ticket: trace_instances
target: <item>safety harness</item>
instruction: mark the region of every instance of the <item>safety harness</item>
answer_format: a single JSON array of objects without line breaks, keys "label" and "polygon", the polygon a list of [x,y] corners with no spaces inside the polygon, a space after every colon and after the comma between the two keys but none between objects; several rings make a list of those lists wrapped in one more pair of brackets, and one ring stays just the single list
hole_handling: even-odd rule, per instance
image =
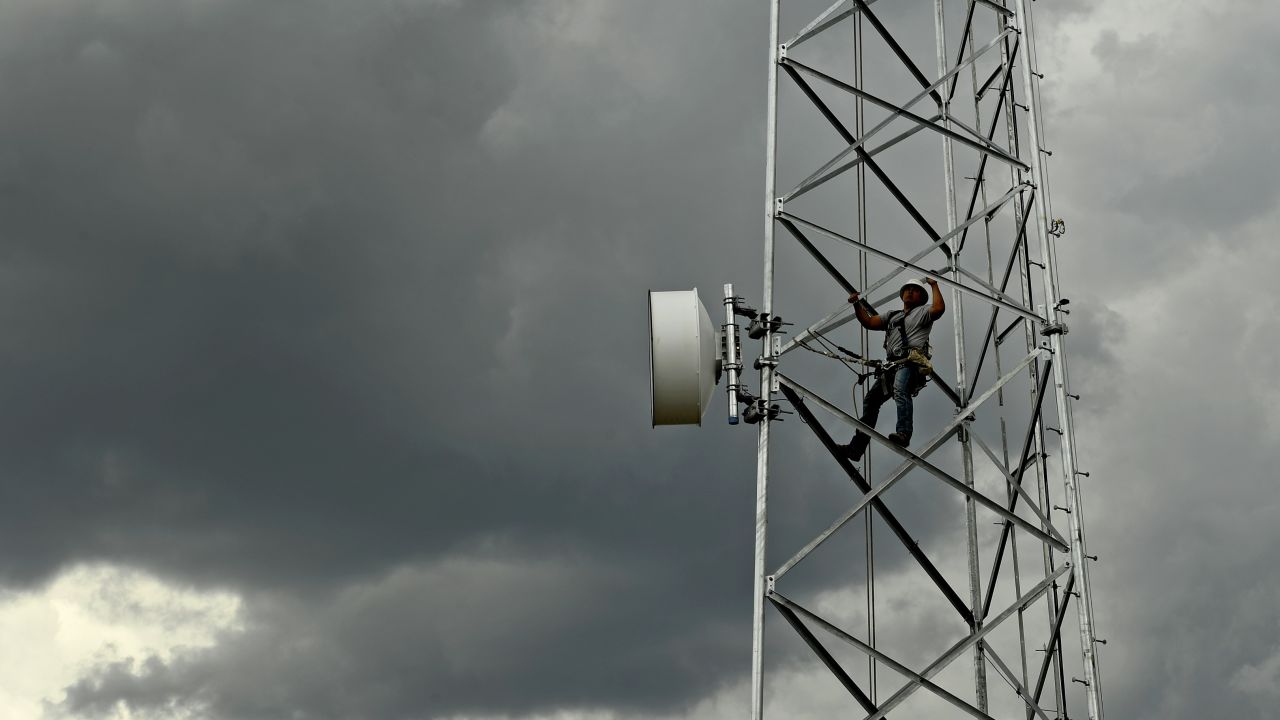
[{"label": "safety harness", "polygon": [[917,365],[921,375],[927,378],[933,371],[931,360],[931,348],[927,343],[921,348],[913,348],[908,346],[908,350],[905,356],[891,357],[889,350],[890,333],[896,329],[901,335],[903,344],[907,345],[907,334],[905,326],[906,311],[896,310],[889,314],[883,347],[889,360],[886,366],[891,365],[895,367],[908,362]]},{"label": "safety harness", "polygon": [[[838,360],[858,376],[858,385],[864,384],[867,379],[874,376],[877,382],[884,382],[901,366],[908,363],[915,364],[918,370],[917,380],[911,389],[912,396],[917,395],[927,383],[933,372],[928,344],[923,348],[909,348],[905,356],[890,357],[888,350],[888,333],[896,327],[902,333],[904,344],[906,340],[905,323],[905,312],[898,310],[889,314],[887,321],[890,327],[886,332],[884,347],[887,360],[869,359],[826,339],[822,333],[815,332],[813,336],[824,348],[817,349],[804,342],[798,343],[801,347],[814,353]],[[865,367],[867,372],[860,372],[849,364],[850,360]]]}]

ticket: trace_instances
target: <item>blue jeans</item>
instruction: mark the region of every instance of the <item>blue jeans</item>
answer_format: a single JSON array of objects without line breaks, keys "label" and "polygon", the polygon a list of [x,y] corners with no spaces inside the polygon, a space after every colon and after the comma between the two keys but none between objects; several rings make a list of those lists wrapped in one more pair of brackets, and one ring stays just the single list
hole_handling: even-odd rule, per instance
[{"label": "blue jeans", "polygon": [[[918,367],[910,362],[898,367],[893,373],[892,377],[878,377],[864,397],[862,421],[870,426],[875,427],[881,407],[892,397],[896,405],[897,415],[896,431],[909,440],[913,429],[913,394],[918,388],[918,384],[921,379]],[[859,430],[850,445],[860,454],[869,443],[869,436]]]}]

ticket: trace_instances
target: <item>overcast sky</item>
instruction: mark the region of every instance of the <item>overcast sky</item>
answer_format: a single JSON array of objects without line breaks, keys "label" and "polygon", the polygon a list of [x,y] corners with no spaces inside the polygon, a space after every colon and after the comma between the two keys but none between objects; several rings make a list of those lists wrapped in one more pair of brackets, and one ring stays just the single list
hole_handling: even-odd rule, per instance
[{"label": "overcast sky", "polygon": [[[649,429],[644,291],[700,287],[709,303],[726,280],[759,298],[768,12],[766,0],[1,0],[0,5],[0,601],[0,716],[40,718],[717,720],[743,717],[748,699],[755,436],[712,415],[703,429]],[[1045,0],[1035,4],[1055,205],[1070,231],[1058,247],[1064,293],[1073,299],[1071,353],[1091,552],[1109,717],[1140,720],[1271,719],[1280,703],[1280,529],[1277,307],[1280,81],[1280,6],[1261,0]],[[779,645],[769,699],[777,717],[826,717],[848,711],[847,697],[807,657]],[[884,622],[925,622],[896,555],[886,556],[881,597]],[[837,614],[855,605],[857,587],[838,558],[818,563],[807,583]],[[789,538],[849,493],[817,489],[778,513],[778,537]],[[933,39],[905,29],[916,7],[888,0],[881,12],[929,52]],[[904,514],[920,527],[945,529],[947,519],[906,497]]]}]

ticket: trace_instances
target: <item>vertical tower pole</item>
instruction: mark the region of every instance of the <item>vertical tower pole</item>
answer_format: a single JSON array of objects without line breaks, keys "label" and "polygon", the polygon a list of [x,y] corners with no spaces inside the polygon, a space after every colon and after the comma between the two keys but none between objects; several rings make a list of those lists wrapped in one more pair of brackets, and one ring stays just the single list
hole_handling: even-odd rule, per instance
[{"label": "vertical tower pole", "polygon": [[[1035,460],[1032,466],[1038,500],[1042,506],[1047,505],[1050,495],[1047,480],[1047,466],[1043,427],[1035,428],[1033,436]],[[1023,304],[1028,307],[1034,307],[1034,290],[1031,283],[1030,243],[1023,237],[1018,250],[1023,268],[1017,271]],[[1062,680],[1062,644],[1058,643],[1053,651],[1049,653],[1055,706],[1060,714],[1065,710],[1065,690]],[[1020,139],[1018,133],[1016,100],[1013,88],[1008,87],[1008,101],[1003,104],[1006,120],[1008,147],[1021,156]],[[1052,634],[1059,611],[1059,588],[1056,582],[1047,596],[1046,610],[1046,626]],[[1007,67],[1016,64],[1015,56],[1022,45],[1020,34],[1014,48],[1010,48],[1010,40],[1006,39],[1001,48],[1002,66]],[[1031,391],[1027,399],[1032,407],[1036,401],[1034,388],[1039,386],[1041,363],[1037,361],[1027,368]],[[1020,194],[1014,203],[1016,225],[1022,227],[1027,222],[1023,217],[1034,211]],[[1047,577],[1057,570],[1052,548],[1041,545],[1043,571]],[[1035,326],[1024,324],[1025,349],[1029,352],[1038,346]],[[1010,182],[1022,182],[1027,174],[1021,169],[1010,168]],[[1003,16],[999,22],[1002,29],[1010,20]],[[1022,650],[1025,662],[1027,655],[1024,641]]]},{"label": "vertical tower pole", "polygon": [[1041,249],[1045,306],[1049,348],[1054,354],[1053,372],[1058,418],[1062,432],[1060,452],[1061,456],[1065,499],[1068,515],[1071,565],[1079,595],[1077,611],[1085,678],[1085,690],[1090,720],[1103,720],[1103,710],[1099,668],[1093,626],[1091,595],[1086,567],[1080,496],[1077,480],[1076,451],[1072,416],[1068,403],[1068,377],[1063,334],[1059,328],[1060,318],[1055,253],[1050,239],[1049,192],[1041,133],[1038,78],[1032,65],[1035,60],[1033,31],[1027,0],[1015,0],[1016,19],[1022,34],[1020,49],[1022,77],[1028,109],[1028,138],[1032,180],[1037,190],[1034,203],[1037,223],[1035,230]]},{"label": "vertical tower pole", "polygon": [[[979,563],[976,504],[971,497],[965,499],[970,603],[976,622],[975,629],[981,629],[982,587]],[[953,288],[950,306],[953,324],[956,365],[956,392],[962,398],[966,397],[968,387],[963,304],[961,292]],[[942,140],[947,231],[954,230],[958,223],[952,138],[944,136]],[[937,71],[939,78],[948,72],[948,64],[944,5],[943,0],[934,0]],[[976,708],[984,712],[988,709],[987,684],[983,643],[974,643],[973,654]],[[975,486],[972,447],[966,420],[958,437],[961,447],[963,482],[971,488]],[[952,249],[952,276],[958,283],[962,278],[958,266],[959,238],[953,238],[949,243]],[[939,111],[943,127],[951,130],[949,98],[944,93]]]},{"label": "vertical tower pole", "polygon": [[[765,595],[769,588],[766,573],[767,503],[768,481],[768,454],[771,423],[767,411],[759,427],[757,455],[756,515],[754,551],[752,651],[752,693],[751,706],[752,720],[762,720],[764,704],[763,662]],[[775,219],[777,202],[776,193],[776,167],[779,55],[779,0],[770,0],[768,88],[768,102],[766,126],[766,177],[762,313],[773,314],[773,300]],[[762,363],[760,392],[759,396],[767,401],[772,397],[773,369],[771,363]],[[765,354],[772,354],[773,334],[770,323],[766,323]]]},{"label": "vertical tower pole", "polygon": [[[864,515],[865,570],[867,633],[869,647],[875,648],[877,643],[876,617],[875,566],[875,533],[871,515]],[[859,165],[855,172],[856,204],[857,219],[856,228],[856,237],[859,242],[869,242],[867,229],[866,174],[865,165]],[[861,89],[864,84],[864,18],[859,14],[854,23],[854,85]],[[877,661],[874,656],[868,656],[867,690],[870,700],[874,703],[878,696],[878,674]],[[859,96],[855,101],[855,135],[861,138],[865,132],[865,100]],[[868,262],[865,254],[859,254],[859,287],[866,287],[869,282]],[[859,352],[865,357],[870,346],[868,329],[859,327]],[[866,393],[861,384],[855,384],[852,394],[855,409],[859,408]],[[862,462],[862,472],[869,477],[872,469],[870,455],[865,455]]]}]

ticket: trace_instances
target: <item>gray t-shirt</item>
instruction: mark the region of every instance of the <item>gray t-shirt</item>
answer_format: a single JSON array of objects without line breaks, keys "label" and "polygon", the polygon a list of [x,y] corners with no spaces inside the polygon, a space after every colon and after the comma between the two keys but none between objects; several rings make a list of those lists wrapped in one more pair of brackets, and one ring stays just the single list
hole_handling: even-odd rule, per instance
[{"label": "gray t-shirt", "polygon": [[882,316],[886,323],[886,332],[885,349],[890,357],[904,357],[910,348],[924,350],[928,348],[930,332],[933,322],[930,305],[926,304],[917,307],[904,314],[902,310],[896,310]]}]

